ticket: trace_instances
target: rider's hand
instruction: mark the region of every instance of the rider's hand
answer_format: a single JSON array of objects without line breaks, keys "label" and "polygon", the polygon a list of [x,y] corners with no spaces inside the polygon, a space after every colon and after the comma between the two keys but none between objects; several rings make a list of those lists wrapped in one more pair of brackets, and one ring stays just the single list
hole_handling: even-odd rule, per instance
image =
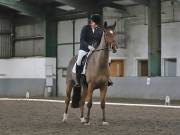
[{"label": "rider's hand", "polygon": [[95,48],[89,45],[88,48],[90,51],[94,51],[95,49]]}]

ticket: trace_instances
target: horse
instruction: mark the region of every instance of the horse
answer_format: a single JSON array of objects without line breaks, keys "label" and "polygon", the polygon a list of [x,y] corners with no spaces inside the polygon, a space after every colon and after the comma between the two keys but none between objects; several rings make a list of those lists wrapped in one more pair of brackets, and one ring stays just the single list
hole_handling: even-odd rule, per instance
[{"label": "horse", "polygon": [[[100,44],[99,45],[89,56],[87,60],[85,79],[82,79],[85,77],[81,77],[80,81],[81,87],[80,89],[74,89],[73,93],[77,92],[78,90],[80,94],[80,98],[78,98],[80,101],[80,113],[81,111],[80,121],[86,125],[90,125],[90,112],[92,105],[92,101],[93,91],[96,89],[100,89],[100,95],[102,114],[102,124],[104,125],[108,125],[110,124],[106,121],[105,112],[105,102],[108,85],[108,81],[110,76],[109,63],[109,55],[110,47],[112,50],[114,54],[117,50],[117,43],[115,39],[116,35],[116,33],[114,30],[116,25],[116,21],[113,25],[108,26],[106,21],[104,24],[104,31],[102,35]],[[67,70],[66,85],[67,85],[66,89],[66,93],[65,104],[66,104],[65,111],[63,115],[63,122],[67,121],[68,114],[68,107],[70,102],[72,89],[74,88],[75,81],[76,77],[74,73],[72,71],[74,65],[77,59],[77,56],[74,56],[70,61]],[[85,117],[84,119],[84,107],[85,101],[87,98],[87,106],[88,110],[86,119]]]}]

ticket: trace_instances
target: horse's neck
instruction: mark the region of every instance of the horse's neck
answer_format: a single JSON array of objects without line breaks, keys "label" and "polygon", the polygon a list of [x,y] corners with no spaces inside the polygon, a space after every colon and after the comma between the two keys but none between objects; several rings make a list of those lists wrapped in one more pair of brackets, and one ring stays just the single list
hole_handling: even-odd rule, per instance
[{"label": "horse's neck", "polygon": [[109,56],[109,50],[107,45],[106,47],[106,43],[104,37],[104,33],[103,33],[100,44],[97,49],[98,50],[100,50],[95,53],[97,53],[96,56],[96,61],[99,61],[97,63],[101,64],[98,66],[104,67],[108,66]]}]

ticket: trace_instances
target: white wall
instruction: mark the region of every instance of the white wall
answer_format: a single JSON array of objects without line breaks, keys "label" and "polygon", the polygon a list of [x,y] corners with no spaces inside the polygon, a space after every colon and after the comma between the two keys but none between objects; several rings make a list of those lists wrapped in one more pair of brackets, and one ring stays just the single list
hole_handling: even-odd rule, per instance
[{"label": "white wall", "polygon": [[21,79],[19,78],[34,79],[45,79],[46,77],[47,66],[51,66],[52,68],[52,72],[55,77],[56,71],[56,59],[54,58],[47,58],[35,57],[33,58],[22,58],[4,59],[0,59],[0,78]]},{"label": "white wall", "polygon": [[[136,6],[128,8],[128,10],[130,14],[128,15],[123,15],[127,17],[125,18],[127,19],[120,19],[125,21],[125,26],[124,30],[127,34],[127,47],[125,48],[119,48],[117,53],[115,54],[111,54],[110,57],[116,59],[124,59],[125,61],[125,76],[137,76],[137,60],[140,59],[148,59],[148,24],[147,7],[140,5],[141,6]],[[178,3],[175,2],[174,6],[171,5],[171,2],[167,1],[162,3],[162,13],[163,11],[162,18],[162,71],[162,77],[164,74],[164,59],[167,58],[177,58],[177,76],[180,76],[180,44],[179,46],[180,40],[179,36],[180,34],[180,21],[180,8],[180,2]],[[106,9],[105,11],[104,9],[104,15],[107,21],[111,22],[117,19],[117,29],[115,30],[119,31],[120,30],[119,26],[121,25],[121,21],[118,21],[119,16],[115,15],[118,17],[116,19],[112,17],[112,19],[108,19],[108,15],[113,15],[114,12],[115,14],[118,12],[115,10],[110,10]],[[174,17],[173,14],[173,6],[174,8]],[[132,17],[132,16],[136,16],[137,17]]]},{"label": "white wall", "polygon": [[[144,6],[136,6],[138,7],[130,8],[129,11],[130,12],[134,13],[131,15],[124,15],[125,16],[133,16],[133,15],[136,14],[140,15],[136,18],[141,18],[140,21],[136,21],[139,19],[133,20],[133,24],[129,24],[128,20],[132,18],[131,17],[127,19],[123,19],[119,17],[124,16],[121,14],[117,14],[118,11],[110,8],[105,8],[104,11],[104,21],[107,21],[110,25],[114,23],[115,20],[117,22],[116,29],[117,32],[125,32],[126,34],[126,40],[125,44],[128,45],[124,48],[119,48],[116,54],[111,53],[110,55],[110,59],[123,59],[124,61],[124,70],[125,76],[137,76],[137,59],[147,59],[148,55],[148,30],[147,32],[148,28],[146,24],[145,26],[143,20],[144,22],[144,16],[143,18],[144,10],[145,10]],[[144,24],[142,25],[138,25],[134,24],[136,22],[142,24]]]},{"label": "white wall", "polygon": [[137,60],[140,59],[148,59],[148,29],[147,25],[138,25],[133,27],[133,26],[129,28],[129,39],[127,45],[128,53],[127,72],[127,76],[137,76],[138,73],[136,72],[138,71],[137,66]]},{"label": "white wall", "polygon": [[[56,76],[56,58],[46,58],[46,76],[50,75],[49,72],[51,72],[51,77],[52,75],[54,79]],[[49,71],[50,70],[52,71]]]},{"label": "white wall", "polygon": [[162,56],[163,60],[165,58],[177,58],[177,76],[180,76],[180,52],[179,54],[180,50],[180,37],[179,39],[180,31],[180,23],[166,23],[168,24],[163,24],[162,27]]},{"label": "white wall", "polygon": [[[35,96],[46,96],[51,94],[52,95],[56,95],[56,84],[55,80],[56,76],[56,59],[54,58],[36,57],[32,57],[34,58],[20,58],[4,59],[0,59],[0,96],[7,97],[12,96],[25,97],[25,95],[27,91],[30,93],[30,97]],[[47,86],[48,87],[51,86],[51,92],[47,90]]]}]

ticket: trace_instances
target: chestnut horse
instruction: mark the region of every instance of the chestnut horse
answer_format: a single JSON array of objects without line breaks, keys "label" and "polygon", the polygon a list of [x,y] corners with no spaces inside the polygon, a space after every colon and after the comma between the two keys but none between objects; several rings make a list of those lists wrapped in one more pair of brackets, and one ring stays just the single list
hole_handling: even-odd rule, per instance
[{"label": "chestnut horse", "polygon": [[[116,34],[114,31],[116,25],[116,21],[113,25],[109,26],[108,27],[106,21],[104,24],[104,31],[102,35],[101,41],[99,45],[90,55],[87,61],[86,72],[86,83],[81,77],[81,87],[80,92],[81,90],[80,106],[80,110],[81,114],[80,119],[82,124],[83,123],[89,125],[90,123],[90,110],[92,106],[92,101],[93,91],[96,89],[100,89],[100,92],[101,106],[103,118],[102,119],[103,125],[108,125],[108,122],[106,122],[105,113],[105,101],[108,85],[108,81],[110,76],[109,65],[109,49],[111,48],[115,54],[117,48],[116,39],[115,41]],[[67,76],[66,81],[67,85],[66,90],[67,96],[65,100],[66,105],[65,112],[63,116],[63,121],[64,123],[67,119],[68,107],[70,102],[71,94],[72,90],[74,86],[75,75],[76,74],[72,73],[72,69],[76,61],[77,57],[78,56],[74,56],[71,60],[68,66],[67,72]],[[88,110],[86,119],[85,117],[84,119],[84,107],[85,101],[87,98],[87,106]]]}]

